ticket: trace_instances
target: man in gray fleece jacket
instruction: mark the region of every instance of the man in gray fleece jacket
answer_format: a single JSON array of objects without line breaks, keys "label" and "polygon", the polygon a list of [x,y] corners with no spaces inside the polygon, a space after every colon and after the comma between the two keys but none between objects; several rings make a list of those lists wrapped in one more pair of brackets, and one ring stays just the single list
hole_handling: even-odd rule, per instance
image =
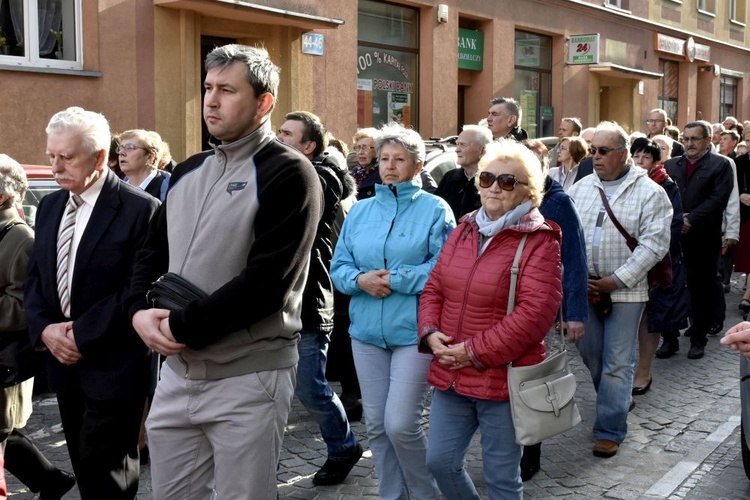
[{"label": "man in gray fleece jacket", "polygon": [[[212,50],[206,59],[204,118],[210,133],[220,144],[181,163],[174,171],[166,201],[155,216],[147,240],[137,259],[129,305],[135,330],[150,348],[167,357],[146,425],[151,452],[153,493],[158,499],[208,499],[214,490],[220,499],[276,499],[276,470],[284,429],[294,391],[302,296],[308,272],[308,261],[321,213],[322,191],[314,168],[302,154],[276,140],[269,121],[278,86],[278,68],[270,61],[265,50],[238,45],[229,45]],[[150,307],[144,296],[151,283],[167,271],[177,273],[209,295],[176,312]]]}]

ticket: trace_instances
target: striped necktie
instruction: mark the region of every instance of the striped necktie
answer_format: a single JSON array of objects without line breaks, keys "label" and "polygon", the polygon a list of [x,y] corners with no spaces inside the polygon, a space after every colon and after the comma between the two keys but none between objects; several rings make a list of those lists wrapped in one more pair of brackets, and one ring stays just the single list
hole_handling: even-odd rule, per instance
[{"label": "striped necktie", "polygon": [[76,194],[72,194],[68,201],[61,231],[58,238],[57,251],[57,280],[58,294],[62,312],[67,315],[70,304],[70,297],[68,285],[68,273],[71,247],[75,230],[76,215],[77,211],[83,202],[82,198]]}]

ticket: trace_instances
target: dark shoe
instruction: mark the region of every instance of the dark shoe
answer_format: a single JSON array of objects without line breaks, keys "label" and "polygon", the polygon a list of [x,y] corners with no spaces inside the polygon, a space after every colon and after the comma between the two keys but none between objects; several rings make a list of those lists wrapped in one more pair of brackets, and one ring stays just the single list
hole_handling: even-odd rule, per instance
[{"label": "dark shoe", "polygon": [[665,339],[657,350],[655,356],[660,359],[664,359],[668,358],[672,356],[679,351],[679,345],[678,341],[671,341]]},{"label": "dark shoe", "polygon": [[750,300],[743,298],[738,306],[741,311],[746,312],[744,313],[750,312]]},{"label": "dark shoe", "polygon": [[723,327],[723,322],[717,322],[719,321],[712,323],[709,329],[708,334],[709,335],[716,335],[720,333],[722,331]]},{"label": "dark shoe", "polygon": [[642,387],[633,387],[631,394],[634,396],[637,395],[643,395],[647,393],[650,389],[652,382],[653,378],[651,377],[646,385]]},{"label": "dark shoe", "polygon": [[139,451],[139,458],[140,464],[141,466],[148,465],[150,460],[150,453],[148,445],[146,445],[141,449]]},{"label": "dark shoe", "polygon": [[593,449],[593,455],[602,458],[608,458],[613,457],[617,453],[619,449],[619,445],[613,441],[607,440],[598,440],[595,445]]},{"label": "dark shoe", "polygon": [[361,403],[357,403],[357,404],[350,407],[344,407],[348,422],[356,422],[361,421],[363,414],[363,409]]},{"label": "dark shoe", "polygon": [[72,489],[76,482],[75,477],[67,472],[58,469],[50,474],[45,484],[40,491],[40,500],[60,500],[66,493]]},{"label": "dark shoe", "polygon": [[355,449],[351,457],[343,460],[333,460],[329,458],[318,472],[314,476],[312,481],[314,485],[318,486],[323,485],[335,485],[343,482],[351,470],[361,457],[364,451],[360,444],[357,444]]},{"label": "dark shoe", "polygon": [[699,359],[703,357],[704,357],[704,347],[696,344],[692,344],[687,356],[690,359]]},{"label": "dark shoe", "polygon": [[532,478],[540,469],[541,442],[533,445],[524,446],[520,464],[522,481],[526,482]]}]

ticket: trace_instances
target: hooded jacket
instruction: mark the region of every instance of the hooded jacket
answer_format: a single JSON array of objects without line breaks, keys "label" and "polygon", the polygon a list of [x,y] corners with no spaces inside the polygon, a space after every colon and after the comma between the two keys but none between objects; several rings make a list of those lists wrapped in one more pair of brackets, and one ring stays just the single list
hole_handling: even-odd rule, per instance
[{"label": "hooded jacket", "polygon": [[[475,365],[458,370],[452,370],[433,359],[428,374],[428,383],[441,390],[453,389],[461,395],[490,400],[508,401],[507,365],[511,363],[517,366],[532,365],[541,362],[545,356],[544,338],[555,320],[561,301],[560,228],[554,223],[545,221],[537,209],[533,209],[518,222],[497,234],[480,256],[480,236],[474,213],[465,217],[446,243],[421,297],[419,312],[420,339],[437,330],[453,338],[452,345],[464,342],[467,352],[473,353]],[[512,264],[524,232],[528,234],[519,264],[519,272],[515,296],[515,309],[507,315]],[[431,352],[424,342],[420,342],[420,351]]]}]

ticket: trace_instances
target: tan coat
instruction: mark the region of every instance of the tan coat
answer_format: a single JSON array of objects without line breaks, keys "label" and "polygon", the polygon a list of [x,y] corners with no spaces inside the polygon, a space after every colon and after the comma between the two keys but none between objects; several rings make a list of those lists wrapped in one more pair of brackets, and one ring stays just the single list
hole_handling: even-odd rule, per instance
[{"label": "tan coat", "polygon": [[[27,225],[17,225],[10,230],[0,242],[0,334],[25,329],[27,324],[23,306],[23,287],[26,276],[26,270],[34,239],[34,232]],[[0,391],[0,432],[9,432],[14,428],[24,428],[31,413],[32,405],[31,400],[34,378]],[[15,209],[0,210],[0,231],[10,222],[19,219]]]}]

